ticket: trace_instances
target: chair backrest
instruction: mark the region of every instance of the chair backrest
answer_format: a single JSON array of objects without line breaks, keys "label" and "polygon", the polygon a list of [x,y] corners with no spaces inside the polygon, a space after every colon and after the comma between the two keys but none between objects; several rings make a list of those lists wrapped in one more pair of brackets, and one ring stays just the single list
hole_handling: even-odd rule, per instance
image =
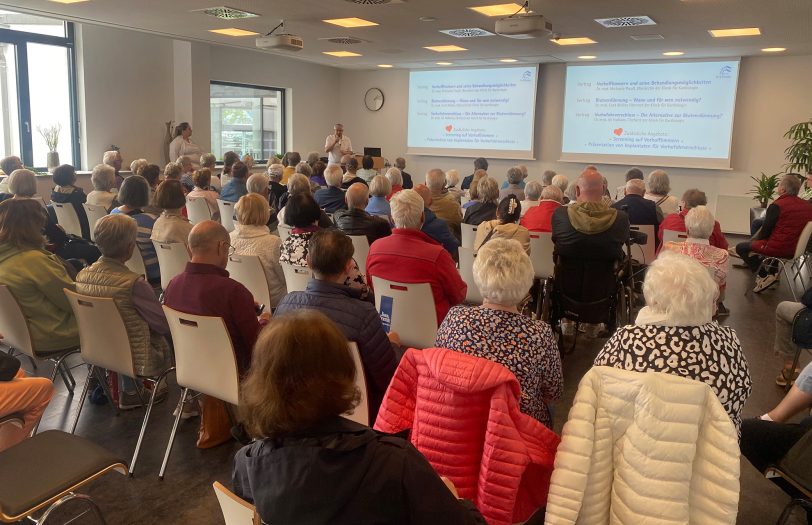
[{"label": "chair backrest", "polygon": [[218,206],[220,213],[220,221],[224,228],[229,232],[233,231],[235,229],[233,215],[234,217],[234,203],[220,199],[217,199]]},{"label": "chair backrest", "polygon": [[16,299],[7,285],[0,285],[0,333],[3,335],[2,344],[14,349],[30,357],[36,357],[28,323]]},{"label": "chair backrest", "polygon": [[281,263],[285,277],[287,292],[301,291],[305,290],[312,274],[311,270],[309,268],[293,265],[286,263]]},{"label": "chair backrest", "polygon": [[685,242],[689,235],[685,232],[681,232],[673,230],[663,229],[663,244],[670,242]]},{"label": "chair backrest", "polygon": [[376,300],[376,306],[385,327],[389,327],[388,331],[395,331],[400,337],[401,341],[404,346],[422,349],[432,347],[435,341],[438,327],[433,295],[430,284],[426,283],[402,283],[386,280],[373,275],[372,279]]},{"label": "chair backrest", "polygon": [[530,256],[536,279],[546,279],[552,277],[554,273],[554,263],[553,256],[554,244],[552,240],[552,233],[548,232],[530,232]]},{"label": "chair backrest", "polygon": [[288,225],[280,222],[277,227],[278,235],[283,243],[289,236],[292,228]]},{"label": "chair backrest", "polygon": [[140,275],[146,276],[146,270],[142,254],[141,255],[140,249],[136,246],[130,259],[125,262],[125,265],[132,271]]},{"label": "chair backrest", "polygon": [[102,206],[83,203],[83,207],[87,216],[91,240],[95,241],[94,229],[97,221],[108,214],[107,209]]},{"label": "chair backrest", "polygon": [[186,206],[188,218],[191,223],[195,224],[212,218],[211,211],[207,202],[204,198],[193,198],[191,199],[187,198],[186,202]]},{"label": "chair backrest", "polygon": [[473,274],[473,265],[476,256],[471,248],[463,247],[459,247],[459,271],[461,277],[467,286],[467,290],[465,302],[473,304],[482,304],[483,300],[482,296],[477,287],[474,281]]},{"label": "chair backrest", "polygon": [[474,225],[463,223],[461,223],[461,246],[467,248],[473,249],[477,231],[478,227]]},{"label": "chair backrest", "polygon": [[161,281],[161,288],[166,289],[171,279],[185,270],[186,265],[190,260],[188,251],[184,243],[164,243],[152,240],[157,256],[159,265]]},{"label": "chair backrest", "polygon": [[51,204],[53,208],[59,225],[64,229],[66,233],[80,237],[82,236],[81,226],[75,209],[71,203],[62,203],[52,202]]},{"label": "chair backrest", "polygon": [[163,308],[169,325],[174,347],[177,381],[179,386],[192,389],[234,405],[238,405],[239,397],[239,378],[236,359],[232,343],[223,319],[219,317],[200,316],[180,312],[164,305]]},{"label": "chair backrest", "polygon": [[349,236],[352,241],[354,248],[354,259],[358,265],[361,273],[365,273],[366,263],[370,247],[367,237],[364,234],[359,236]]},{"label": "chair backrest", "polygon": [[810,237],[812,237],[812,221],[809,221],[804,228],[801,233],[798,240],[793,258],[797,259],[806,253],[807,246],[809,242]]},{"label": "chair backrest", "polygon": [[368,426],[370,425],[369,417],[368,402],[367,384],[359,349],[355,342],[349,342],[348,348],[355,364],[356,374],[355,379],[355,383],[360,393],[360,398],[359,403],[352,413],[346,414],[345,417],[360,424]]},{"label": "chair backrest", "polygon": [[631,246],[631,256],[639,262],[647,265],[653,263],[655,256],[655,234],[653,225],[630,225],[630,230],[638,231],[647,234],[647,241],[645,245],[640,245],[636,244]]},{"label": "chair backrest", "polygon": [[254,300],[270,308],[271,300],[269,286],[263,266],[258,256],[252,255],[233,255],[229,257],[226,269],[229,273],[231,278],[242,284],[252,293]]},{"label": "chair backrest", "polygon": [[260,525],[260,519],[256,511],[255,506],[242,499],[229,490],[219,482],[214,482],[213,487],[223,514],[225,525]]},{"label": "chair backrest", "polygon": [[90,297],[65,289],[64,291],[70,303],[77,321],[80,340],[80,348],[83,361],[88,364],[93,365],[119,373],[129,377],[135,377],[131,348],[125,325],[113,298]]}]

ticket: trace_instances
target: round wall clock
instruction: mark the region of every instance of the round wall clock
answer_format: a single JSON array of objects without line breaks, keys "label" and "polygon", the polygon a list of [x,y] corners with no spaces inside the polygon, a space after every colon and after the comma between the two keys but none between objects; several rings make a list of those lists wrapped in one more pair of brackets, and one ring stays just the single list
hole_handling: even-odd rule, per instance
[{"label": "round wall clock", "polygon": [[367,109],[371,111],[377,111],[381,109],[384,103],[384,95],[382,91],[378,88],[371,88],[367,90],[364,98],[364,102]]}]

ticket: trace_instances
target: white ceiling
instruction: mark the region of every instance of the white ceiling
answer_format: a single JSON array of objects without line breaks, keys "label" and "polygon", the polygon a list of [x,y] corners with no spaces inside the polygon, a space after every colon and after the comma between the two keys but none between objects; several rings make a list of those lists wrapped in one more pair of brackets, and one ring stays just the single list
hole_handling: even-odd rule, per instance
[{"label": "white ceiling", "polygon": [[[343,68],[369,68],[384,63],[404,68],[435,67],[435,62],[446,60],[458,65],[493,64],[506,57],[516,58],[523,62],[575,61],[579,55],[597,55],[599,60],[664,59],[661,52],[673,50],[685,51],[685,58],[748,56],[760,54],[763,47],[787,47],[786,54],[812,55],[812,0],[531,0],[530,8],[551,20],[554,31],[565,37],[587,36],[599,43],[593,45],[561,47],[545,39],[518,40],[497,36],[468,39],[459,39],[440,33],[441,29],[477,27],[493,31],[495,19],[478,14],[465,7],[505,2],[509,0],[395,0],[387,5],[359,5],[350,0],[97,0],[67,5],[44,0],[0,0],[0,6],[42,14],[52,14],[79,22],[88,22],[141,30],[179,38],[254,48],[254,37],[228,37],[209,33],[208,29],[235,27],[266,33],[284,18],[286,31],[304,37],[304,51],[279,53],[300,59]],[[235,21],[223,21],[191,10],[222,5],[259,13],[261,17]],[[606,29],[595,22],[595,18],[649,15],[658,25],[633,28]],[[713,39],[707,29],[760,26],[763,36]],[[322,19],[354,16],[374,21],[380,26],[352,29],[345,29],[324,23]],[[368,42],[341,47],[318,39],[350,35]],[[455,44],[468,48],[466,52],[436,53],[421,46]],[[362,57],[344,58],[329,57],[321,52],[342,49],[360,52]],[[630,35],[661,34],[665,39],[636,41]],[[435,22],[422,22],[417,19],[427,16],[436,17]]]}]

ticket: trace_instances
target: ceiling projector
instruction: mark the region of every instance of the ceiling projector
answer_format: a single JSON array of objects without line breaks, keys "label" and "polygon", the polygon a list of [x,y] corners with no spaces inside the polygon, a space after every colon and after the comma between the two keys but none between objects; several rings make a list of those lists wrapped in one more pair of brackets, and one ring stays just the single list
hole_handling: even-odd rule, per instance
[{"label": "ceiling projector", "polygon": [[303,49],[303,39],[299,36],[287,34],[277,34],[279,35],[274,35],[262,37],[256,39],[256,47],[260,49],[269,50],[299,51]]},{"label": "ceiling projector", "polygon": [[520,39],[527,39],[545,36],[552,33],[552,23],[541,15],[524,14],[498,19],[495,24],[495,33],[506,37]]}]

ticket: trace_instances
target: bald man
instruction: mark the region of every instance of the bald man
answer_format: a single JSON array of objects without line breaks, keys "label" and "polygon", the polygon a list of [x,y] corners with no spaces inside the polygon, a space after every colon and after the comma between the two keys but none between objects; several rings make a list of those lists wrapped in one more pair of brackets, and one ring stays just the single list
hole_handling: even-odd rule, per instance
[{"label": "bald man", "polygon": [[444,171],[440,169],[430,169],[426,175],[426,185],[431,192],[431,203],[429,206],[430,210],[434,212],[436,216],[446,222],[456,237],[460,239],[460,224],[463,218],[462,212],[459,203],[455,197],[445,189],[446,180]]},{"label": "bald man", "polygon": [[603,201],[604,189],[604,178],[596,169],[587,169],[578,177],[576,189],[576,203],[555,210],[552,219],[552,238],[555,245],[554,256],[583,262],[598,261],[622,261],[624,256],[623,246],[629,235],[629,219],[625,212],[610,207]]},{"label": "bald man", "polygon": [[370,245],[378,239],[391,235],[391,226],[386,219],[370,214],[365,211],[368,201],[369,190],[366,184],[359,182],[353,184],[347,189],[345,197],[347,209],[335,212],[333,218],[335,225],[348,235],[355,236],[365,235]]},{"label": "bald man", "polygon": [[270,318],[270,314],[266,312],[257,317],[255,301],[250,291],[241,284],[231,279],[225,269],[231,249],[228,232],[217,222],[209,220],[198,223],[191,231],[188,238],[191,258],[184,271],[171,280],[164,292],[164,305],[188,314],[220,317],[224,320],[233,345],[240,375],[244,376],[250,366],[252,349],[262,325],[266,324]]},{"label": "bald man", "polygon": [[432,193],[426,185],[419,184],[413,188],[422,198],[425,204],[424,212],[425,216],[424,222],[421,231],[436,241],[443,245],[444,248],[452,257],[456,262],[458,259],[458,250],[460,243],[452,233],[447,223],[438,217],[430,208],[432,201]]}]

